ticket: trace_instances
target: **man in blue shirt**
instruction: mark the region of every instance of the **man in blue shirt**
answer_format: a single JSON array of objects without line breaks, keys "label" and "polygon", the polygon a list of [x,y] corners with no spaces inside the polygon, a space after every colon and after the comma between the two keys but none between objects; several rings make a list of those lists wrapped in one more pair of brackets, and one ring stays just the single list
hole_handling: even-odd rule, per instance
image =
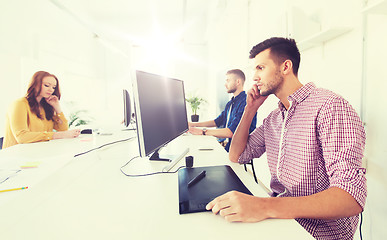
[{"label": "man in blue shirt", "polygon": [[[236,129],[243,114],[246,103],[246,94],[243,90],[245,79],[245,75],[240,69],[229,70],[226,74],[226,81],[225,86],[228,93],[232,93],[234,95],[231,99],[226,105],[225,109],[216,119],[208,121],[202,122],[189,122],[189,133],[196,135],[205,135],[214,136],[220,138],[228,138],[227,143],[225,146],[225,149],[228,153],[231,142],[232,137]],[[256,115],[255,115],[249,129],[250,133],[255,129],[256,125]],[[207,129],[206,127],[217,127],[217,129]],[[200,129],[195,127],[205,127]]]}]

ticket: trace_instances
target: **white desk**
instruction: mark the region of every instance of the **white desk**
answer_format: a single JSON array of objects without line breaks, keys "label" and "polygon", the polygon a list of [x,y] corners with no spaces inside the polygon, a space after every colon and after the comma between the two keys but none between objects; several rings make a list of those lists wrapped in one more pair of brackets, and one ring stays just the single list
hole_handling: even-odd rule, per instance
[{"label": "white desk", "polygon": [[[49,142],[20,145],[0,151],[0,165],[10,158],[17,158],[43,161],[37,169],[31,169],[45,178],[35,176],[31,172],[23,177],[34,183],[29,189],[4,193],[0,194],[0,239],[132,239],[280,239],[314,239],[296,221],[272,219],[256,223],[229,223],[220,216],[207,212],[179,215],[178,206],[178,174],[165,174],[133,178],[124,176],[119,168],[134,156],[138,155],[137,139],[119,143],[73,158],[75,154],[107,142],[134,136],[134,131],[107,136],[83,136],[77,139],[58,140]],[[194,167],[226,164],[230,165],[253,194],[257,196],[267,196],[265,191],[256,184],[251,176],[244,171],[243,167],[229,162],[227,154],[213,137],[197,136],[182,136],[169,144],[165,151],[173,152],[186,146],[190,148],[188,155],[194,156]],[[123,169],[128,173],[133,174],[159,170],[166,164],[138,158]],[[199,146],[210,146],[215,149],[211,151],[198,151]],[[185,163],[183,158],[173,170]],[[11,200],[1,202],[2,198],[13,198]],[[58,167],[47,167],[57,163]]]}]

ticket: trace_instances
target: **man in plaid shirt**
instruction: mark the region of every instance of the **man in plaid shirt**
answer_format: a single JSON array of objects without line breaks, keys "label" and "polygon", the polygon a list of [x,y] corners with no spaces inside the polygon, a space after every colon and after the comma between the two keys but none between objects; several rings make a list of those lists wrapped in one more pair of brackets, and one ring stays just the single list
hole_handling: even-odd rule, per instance
[{"label": "man in plaid shirt", "polygon": [[[229,154],[230,161],[245,163],[266,153],[271,176],[272,197],[264,198],[247,195],[233,191],[220,196],[209,203],[206,208],[230,221],[255,222],[270,218],[296,219],[303,227],[317,239],[352,239],[357,227],[359,215],[363,210],[367,193],[366,186],[365,169],[361,168],[363,153],[365,145],[365,132],[360,119],[350,104],[340,96],[328,90],[318,88],[312,83],[302,85],[297,76],[300,60],[300,54],[294,39],[270,38],[256,45],[250,52],[250,58],[254,60],[255,72],[254,79],[256,83],[248,93],[244,113],[233,138]],[[248,129],[254,115],[270,94],[274,94],[279,100],[278,107],[265,118],[262,125],[249,135]]]}]

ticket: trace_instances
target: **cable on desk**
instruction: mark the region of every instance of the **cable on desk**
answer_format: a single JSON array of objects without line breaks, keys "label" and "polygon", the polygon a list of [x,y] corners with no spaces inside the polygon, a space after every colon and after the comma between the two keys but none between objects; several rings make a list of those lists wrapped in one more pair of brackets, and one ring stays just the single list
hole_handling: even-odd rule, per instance
[{"label": "cable on desk", "polygon": [[8,176],[1,181],[0,184],[4,182],[15,175],[22,170],[19,169],[17,170],[10,170],[15,172],[14,173]]},{"label": "cable on desk", "polygon": [[121,169],[124,168],[126,166],[135,159],[141,156],[135,156],[122,166],[121,166],[120,170],[125,176],[130,177],[141,177],[154,175],[159,174],[172,174],[177,173],[180,169],[185,167],[186,166],[181,166],[176,170],[172,172],[156,172],[144,174],[137,174],[135,175],[127,174]]},{"label": "cable on desk", "polygon": [[362,211],[360,214],[360,222],[359,226],[360,240],[362,240],[362,224],[363,220]]},{"label": "cable on desk", "polygon": [[104,144],[100,146],[89,150],[81,153],[79,153],[75,155],[74,154],[74,158],[90,152],[104,147],[110,145],[117,143],[122,142],[128,141],[134,138],[137,138],[135,137],[131,137],[129,138],[120,140]]}]

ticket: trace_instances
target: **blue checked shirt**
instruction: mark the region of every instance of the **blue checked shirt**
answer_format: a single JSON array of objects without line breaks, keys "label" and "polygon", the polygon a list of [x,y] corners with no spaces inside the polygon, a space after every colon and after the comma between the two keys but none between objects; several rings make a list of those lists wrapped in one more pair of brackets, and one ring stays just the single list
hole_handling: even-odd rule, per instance
[{"label": "blue checked shirt", "polygon": [[[214,120],[217,127],[220,128],[227,128],[231,130],[233,134],[234,133],[239,123],[244,111],[245,105],[246,107],[246,98],[247,96],[244,90],[238,96],[234,97],[232,97],[230,101],[226,104],[225,110]],[[256,126],[256,113],[255,115],[250,126],[249,132],[251,133],[255,128]],[[225,149],[228,153],[230,146],[231,142],[231,138],[229,138]],[[227,118],[229,114],[230,109],[231,107],[231,112],[229,118],[231,119],[227,120]]]}]

